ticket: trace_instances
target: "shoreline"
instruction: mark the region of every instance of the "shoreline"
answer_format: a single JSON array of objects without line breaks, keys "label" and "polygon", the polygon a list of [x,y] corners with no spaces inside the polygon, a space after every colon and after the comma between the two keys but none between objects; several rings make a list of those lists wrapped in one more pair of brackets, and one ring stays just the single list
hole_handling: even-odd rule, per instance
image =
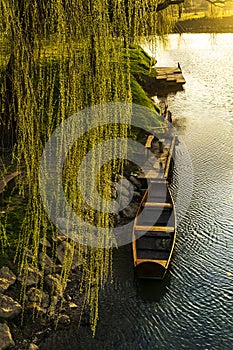
[{"label": "shoreline", "polygon": [[216,18],[206,17],[199,18],[195,18],[184,20],[180,20],[176,22],[173,28],[173,33],[216,33],[233,33],[233,16],[229,16],[229,17]]}]

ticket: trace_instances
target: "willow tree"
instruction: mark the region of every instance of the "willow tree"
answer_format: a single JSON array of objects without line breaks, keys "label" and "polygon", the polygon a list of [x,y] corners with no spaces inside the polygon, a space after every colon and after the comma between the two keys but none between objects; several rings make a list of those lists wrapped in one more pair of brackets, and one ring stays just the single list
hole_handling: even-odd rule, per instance
[{"label": "willow tree", "polygon": [[[109,102],[132,101],[130,81],[129,47],[137,38],[150,33],[156,33],[157,25],[156,14],[167,10],[170,6],[180,4],[185,0],[173,0],[157,1],[145,0],[141,1],[85,0],[0,0],[0,16],[1,30],[8,42],[10,53],[8,62],[1,74],[2,81],[1,96],[1,131],[6,135],[3,139],[6,145],[14,145],[14,154],[23,176],[19,182],[20,193],[27,197],[27,206],[18,243],[17,254],[20,270],[26,278],[28,269],[31,264],[38,270],[39,242],[43,242],[42,253],[46,255],[46,236],[53,235],[56,239],[57,231],[45,213],[40,197],[38,174],[40,161],[44,146],[54,129],[64,120],[78,111],[90,106]],[[74,255],[82,264],[82,280],[81,287],[85,296],[85,305],[89,305],[91,310],[91,323],[94,331],[98,315],[98,293],[108,277],[111,269],[112,250],[103,248],[95,249],[67,240],[67,249],[61,274],[61,282],[65,289]],[[79,194],[78,184],[74,181],[81,160],[88,150],[100,141],[106,133],[115,137],[127,137],[127,129],[122,126],[114,129],[110,125],[107,130],[93,130],[90,140],[85,136],[75,144],[67,159],[63,184],[68,199],[76,211],[89,222],[105,226],[112,226],[111,218],[88,207],[84,210],[85,203]],[[108,165],[102,171],[99,182],[111,183],[114,173],[122,172],[122,166],[117,163]],[[110,196],[111,188],[106,186],[104,196]],[[97,169],[99,160],[94,159],[92,166]],[[88,181],[95,183],[83,177],[83,187],[87,186]],[[29,258],[28,249],[32,252]],[[43,289],[43,278],[40,285]],[[90,192],[95,190],[90,186]],[[120,121],[116,118],[116,125]],[[46,267],[42,263],[42,270]]]}]

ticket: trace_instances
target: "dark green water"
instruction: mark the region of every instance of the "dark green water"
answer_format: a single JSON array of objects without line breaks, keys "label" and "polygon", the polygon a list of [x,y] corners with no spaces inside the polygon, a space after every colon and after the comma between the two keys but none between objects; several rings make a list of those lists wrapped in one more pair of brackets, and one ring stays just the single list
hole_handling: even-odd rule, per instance
[{"label": "dark green water", "polygon": [[[42,349],[58,349],[157,350],[213,350],[222,349],[227,350],[233,348],[233,122],[233,34],[185,34],[181,35],[170,35],[168,49],[157,48],[158,65],[175,65],[180,62],[186,80],[185,91],[167,97],[167,102],[176,120],[176,125],[186,144],[192,161],[194,178],[193,193],[189,209],[178,227],[178,236],[170,271],[164,282],[138,282],[134,280],[131,246],[122,247],[114,252],[114,282],[107,285],[100,295],[100,311],[96,337],[92,338],[88,326],[78,330],[75,325],[45,340]],[[181,153],[180,166],[186,167]],[[173,186],[175,193],[177,188],[176,181]]]}]

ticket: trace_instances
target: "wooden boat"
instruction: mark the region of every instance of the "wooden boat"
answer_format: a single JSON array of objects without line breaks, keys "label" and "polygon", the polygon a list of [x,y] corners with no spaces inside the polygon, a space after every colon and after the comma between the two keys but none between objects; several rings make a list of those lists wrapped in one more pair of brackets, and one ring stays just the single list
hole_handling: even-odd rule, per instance
[{"label": "wooden boat", "polygon": [[136,274],[139,278],[162,279],[167,271],[171,259],[176,237],[176,221],[174,203],[166,181],[151,181],[149,186],[142,200],[134,222],[133,237],[132,243],[134,264]]}]

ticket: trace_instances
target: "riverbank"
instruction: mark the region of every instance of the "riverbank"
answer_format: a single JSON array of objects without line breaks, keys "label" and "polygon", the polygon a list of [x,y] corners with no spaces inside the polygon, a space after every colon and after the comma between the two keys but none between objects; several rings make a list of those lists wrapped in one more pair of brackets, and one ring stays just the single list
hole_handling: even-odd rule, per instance
[{"label": "riverbank", "polygon": [[[51,337],[56,333],[75,325],[88,328],[88,332],[92,335],[89,309],[85,305],[85,296],[82,292],[84,284],[89,282],[83,280],[83,264],[76,260],[75,254],[71,270],[66,286],[62,285],[63,275],[67,272],[64,261],[67,253],[72,252],[73,246],[63,235],[54,236],[51,228],[47,237],[41,238],[38,242],[38,263],[35,258],[32,250],[28,249],[27,253],[27,272],[19,273],[19,266],[14,261],[20,235],[27,207],[28,196],[21,196],[16,181],[16,187],[12,188],[7,185],[7,189],[3,191],[0,212],[0,219],[5,223],[3,227],[6,236],[0,236],[0,244],[6,242],[0,258],[0,325],[2,336],[0,343],[0,349],[37,349],[47,337]],[[158,125],[160,121],[160,109],[147,94],[140,84],[138,78],[144,79],[155,76],[156,72],[152,67],[155,62],[140,46],[133,46],[130,50],[131,82],[131,90],[133,102],[149,108],[152,112],[150,117],[157,118]],[[124,174],[131,182],[134,188],[133,199],[129,205],[116,216],[117,225],[121,226],[135,217],[139,204],[144,193],[130,175],[135,167],[131,165],[127,165]],[[4,165],[1,170],[1,178],[15,170],[16,164],[12,165],[11,150],[2,149],[1,160]],[[144,131],[135,129],[132,132],[142,144],[146,136]],[[123,188],[123,196],[128,203],[131,193],[127,188]],[[149,127],[147,118],[145,120],[145,129]],[[112,193],[114,200],[117,194]],[[90,287],[95,289],[97,284]],[[142,114],[140,118],[146,118]]]},{"label": "riverbank", "polygon": [[228,16],[230,17],[216,18],[207,17],[199,18],[195,18],[184,20],[177,21],[173,28],[173,32],[176,33],[233,33],[233,16]]},{"label": "riverbank", "polygon": [[[85,307],[85,296],[82,292],[82,284],[87,282],[83,281],[83,264],[78,261],[75,256],[72,263],[71,271],[66,287],[62,285],[61,278],[66,251],[72,251],[72,246],[64,235],[58,235],[50,239],[46,239],[46,242],[40,242],[39,249],[39,263],[37,269],[33,264],[33,256],[28,251],[28,259],[29,263],[27,276],[20,275],[16,264],[8,257],[1,261],[6,263],[0,270],[0,329],[1,333],[0,344],[0,350],[11,348],[11,349],[32,350],[40,349],[42,343],[58,337],[62,334],[63,330],[67,331],[75,327],[82,329],[92,337],[89,309]],[[116,219],[119,226],[124,225],[131,221],[135,216],[144,192],[140,184],[135,177],[131,175],[128,179],[134,188],[133,197],[129,205],[118,214]],[[125,201],[128,202],[131,197],[130,189],[122,183],[122,193]],[[46,254],[42,251],[43,243],[46,247]],[[8,209],[1,206],[1,213]],[[22,300],[22,287],[25,294]],[[53,250],[54,244],[56,247],[55,253]],[[96,288],[94,283],[91,288]],[[43,288],[40,287],[43,282]]]}]

